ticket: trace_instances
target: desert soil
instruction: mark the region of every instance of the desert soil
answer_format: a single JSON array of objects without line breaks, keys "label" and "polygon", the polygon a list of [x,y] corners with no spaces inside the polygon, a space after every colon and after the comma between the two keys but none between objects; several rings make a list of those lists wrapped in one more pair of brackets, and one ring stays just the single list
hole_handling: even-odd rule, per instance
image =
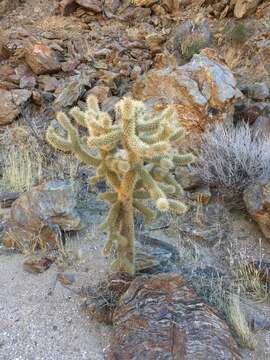
[{"label": "desert soil", "polygon": [[[4,254],[0,255],[0,282],[1,286],[0,299],[0,360],[103,360],[103,351],[109,343],[110,327],[99,324],[92,320],[80,310],[80,304],[84,300],[56,281],[58,269],[55,264],[48,270],[41,274],[32,274],[23,270],[22,265],[23,257],[19,254]],[[98,276],[104,276],[103,271],[107,266],[100,255],[100,247],[95,246],[90,241],[86,241],[82,250],[90,257],[82,259],[75,267],[71,267],[67,270],[74,275],[76,280],[74,286],[77,290],[83,284],[90,284],[96,280]]]}]

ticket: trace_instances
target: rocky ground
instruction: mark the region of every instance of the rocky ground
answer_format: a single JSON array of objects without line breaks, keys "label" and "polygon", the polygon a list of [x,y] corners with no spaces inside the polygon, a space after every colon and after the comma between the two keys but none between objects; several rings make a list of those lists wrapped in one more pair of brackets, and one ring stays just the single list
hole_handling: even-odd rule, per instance
[{"label": "rocky ground", "polygon": [[[57,110],[68,111],[74,104],[84,108],[87,95],[96,95],[103,110],[114,116],[113,107],[122,96],[130,95],[158,111],[171,104],[178,113],[180,122],[189,133],[179,147],[198,153],[203,133],[209,124],[246,121],[253,130],[270,137],[270,5],[268,1],[148,0],[121,1],[117,0],[22,0],[12,1],[0,0],[0,202],[2,208],[0,214],[0,283],[2,287],[0,297],[0,359],[103,359],[112,334],[113,347],[122,351],[120,359],[130,357],[137,344],[131,339],[132,349],[121,343],[129,316],[136,318],[137,313],[125,308],[117,308],[113,322],[118,332],[90,318],[79,306],[86,298],[75,294],[83,286],[92,285],[105,277],[109,262],[100,255],[104,237],[96,229],[107,209],[103,202],[96,200],[96,195],[104,190],[103,183],[87,192],[89,170],[70,157],[53,151],[44,140],[45,130],[54,119]],[[200,297],[217,311],[219,318],[212,318],[208,307],[199,315],[201,322],[217,323],[218,330],[211,335],[198,333],[198,348],[189,346],[195,327],[187,329],[191,337],[183,340],[181,330],[176,338],[186,349],[185,359],[199,359],[200,344],[207,342],[209,359],[216,359],[215,349],[225,345],[219,341],[222,332],[228,339],[223,355],[225,359],[267,360],[270,354],[270,309],[269,305],[270,263],[270,246],[269,183],[259,184],[246,190],[242,207],[236,208],[224,202],[213,189],[209,189],[185,169],[175,175],[187,191],[185,198],[190,210],[183,217],[161,216],[145,228],[140,218],[136,218],[137,236],[148,240],[149,258],[138,259],[138,266],[150,265],[159,271],[173,271],[187,280],[187,288],[168,299],[171,304],[182,302],[188,307],[193,297],[193,288]],[[132,301],[141,304],[153,294],[138,293],[137,288],[152,287],[147,283],[131,285]],[[33,255],[35,248],[45,242],[58,247],[58,253],[39,252]],[[152,309],[145,306],[146,319],[144,325],[145,335],[152,325],[147,323]],[[164,242],[176,249],[177,257],[169,258],[171,248],[164,248]],[[4,245],[21,251],[23,255],[6,249]],[[185,312],[178,322],[188,321]],[[107,359],[116,359],[113,349]],[[156,313],[160,314],[164,310],[157,304]],[[59,246],[59,234],[66,247]],[[154,349],[145,344],[148,354]],[[171,334],[165,344],[170,348]],[[162,337],[169,333],[165,325]],[[174,281],[179,285],[182,281],[177,277]],[[162,280],[153,286],[163,286]],[[241,320],[240,313],[244,315],[246,322]]]}]

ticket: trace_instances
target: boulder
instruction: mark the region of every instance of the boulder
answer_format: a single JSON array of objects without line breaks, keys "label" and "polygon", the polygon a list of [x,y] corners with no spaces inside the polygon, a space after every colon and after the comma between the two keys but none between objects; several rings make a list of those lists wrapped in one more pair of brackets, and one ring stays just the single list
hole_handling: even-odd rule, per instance
[{"label": "boulder", "polygon": [[270,240],[270,182],[266,180],[266,182],[255,184],[248,187],[244,192],[244,200],[247,210],[251,216],[258,224],[262,232],[266,238]]},{"label": "boulder", "polygon": [[75,194],[71,185],[65,181],[53,180],[39,185],[24,193],[12,204],[10,218],[5,230],[4,240],[4,244],[9,247],[14,246],[21,250],[37,244],[56,246],[60,230],[68,231],[73,230],[78,230],[81,226],[81,221],[75,209],[76,201]]},{"label": "boulder", "polygon": [[53,73],[59,71],[61,67],[61,65],[58,59],[56,52],[49,47],[45,44],[41,42],[29,42],[25,48],[25,60],[34,73],[38,75],[45,74]]},{"label": "boulder", "polygon": [[222,121],[233,112],[233,103],[242,95],[240,91],[237,87],[236,80],[231,71],[211,49],[205,49],[198,55],[194,55],[189,63],[182,66],[178,66],[174,67],[168,66],[161,69],[155,69],[151,70],[142,76],[135,84],[133,88],[133,94],[135,98],[148,102],[157,110],[172,104],[177,111],[182,125],[196,133],[203,131],[207,124],[217,121]]},{"label": "boulder", "polygon": [[242,18],[256,11],[257,7],[262,0],[231,0],[231,3],[235,4],[234,7],[234,16],[237,18]]},{"label": "boulder", "polygon": [[182,277],[174,273],[160,274],[151,276],[147,275],[135,278],[131,283],[128,289],[121,298],[113,314],[113,331],[111,344],[105,356],[105,360],[124,360],[131,359],[136,360],[147,359],[151,360],[178,359],[185,360],[202,359],[215,360],[219,359],[236,360],[241,360],[236,343],[225,322],[215,312],[212,308],[202,302],[193,290],[189,288]]}]

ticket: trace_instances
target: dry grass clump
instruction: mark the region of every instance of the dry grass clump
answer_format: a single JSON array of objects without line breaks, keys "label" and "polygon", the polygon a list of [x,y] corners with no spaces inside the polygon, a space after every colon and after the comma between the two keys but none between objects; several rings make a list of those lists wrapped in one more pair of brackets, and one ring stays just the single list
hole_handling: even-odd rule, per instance
[{"label": "dry grass clump", "polygon": [[231,27],[228,26],[225,30],[227,40],[232,43],[235,44],[242,44],[246,42],[249,36],[249,33],[247,28],[244,23],[239,23]]},{"label": "dry grass clump", "polygon": [[270,268],[269,264],[268,264],[263,261],[251,261],[238,266],[234,271],[235,278],[238,285],[241,290],[256,301],[270,301],[270,290],[269,286],[270,274]]},{"label": "dry grass clump", "polygon": [[217,188],[224,198],[233,198],[236,203],[238,198],[242,199],[242,193],[248,186],[270,177],[270,144],[269,139],[263,137],[258,133],[253,133],[248,124],[241,123],[235,126],[232,124],[217,124],[210,128],[204,135],[202,139],[202,144],[198,158],[193,170],[194,172],[202,181],[210,186]]},{"label": "dry grass clump", "polygon": [[79,162],[71,156],[64,155],[60,152],[56,154],[50,154],[50,150],[48,146],[42,142],[42,138],[33,133],[29,127],[15,123],[15,126],[6,128],[4,132],[0,136],[0,161],[1,165],[0,174],[0,191],[22,192],[28,190],[37,183],[44,177],[50,178],[67,179],[75,182],[78,170]]},{"label": "dry grass clump", "polygon": [[0,178],[0,187],[1,191],[25,191],[30,189],[33,185],[42,175],[42,168],[44,160],[39,148],[39,144],[35,138],[31,136],[27,127],[15,125],[14,127],[7,128],[5,132],[1,134],[1,140],[0,138],[1,148],[2,178]]},{"label": "dry grass clump", "polygon": [[232,293],[229,298],[229,300],[226,306],[226,311],[228,323],[237,335],[239,344],[244,347],[251,348],[249,349],[254,349],[256,345],[256,341],[245,316],[241,309],[240,302],[240,298],[238,294]]},{"label": "dry grass clump", "polygon": [[190,33],[192,34],[187,34],[183,40],[181,42],[181,53],[184,59],[187,61],[191,59],[193,55],[199,53],[201,49],[205,48],[208,44],[204,37],[199,33]]},{"label": "dry grass clump", "polygon": [[239,291],[232,282],[230,287],[225,283],[229,280],[219,276],[211,278],[203,277],[193,278],[191,283],[197,293],[203,298],[205,302],[213,306],[225,320],[235,335],[239,345],[254,350],[256,343],[255,339],[241,306]]}]

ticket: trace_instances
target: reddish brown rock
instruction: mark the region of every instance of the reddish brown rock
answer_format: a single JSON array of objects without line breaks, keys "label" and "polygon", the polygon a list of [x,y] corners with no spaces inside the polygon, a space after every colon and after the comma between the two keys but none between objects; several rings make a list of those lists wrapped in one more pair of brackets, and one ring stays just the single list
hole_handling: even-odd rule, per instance
[{"label": "reddish brown rock", "polygon": [[237,346],[225,322],[219,318],[212,308],[202,302],[195,292],[187,286],[183,278],[177,274],[171,273],[151,276],[144,276],[136,278],[122,297],[113,315],[113,333],[110,348],[105,356],[106,360],[166,360],[178,359],[183,360],[215,360],[219,359],[236,360],[241,360]]},{"label": "reddish brown rock", "polygon": [[235,4],[234,9],[234,16],[237,18],[242,18],[246,16],[251,13],[256,11],[257,7],[262,0],[231,0],[231,4]]},{"label": "reddish brown rock", "polygon": [[0,126],[8,124],[12,122],[20,113],[20,105],[23,105],[31,96],[31,92],[27,90],[19,90],[21,89],[8,91],[6,90],[0,89],[0,105],[1,109],[0,114]]},{"label": "reddish brown rock", "polygon": [[56,90],[59,84],[57,79],[54,77],[47,75],[40,75],[38,79],[39,84],[44,91],[52,91]]},{"label": "reddish brown rock", "polygon": [[35,74],[39,75],[44,74],[53,73],[59,71],[61,67],[55,51],[43,43],[39,42],[33,43],[29,42],[25,49],[25,60]]},{"label": "reddish brown rock", "polygon": [[257,222],[262,232],[266,238],[270,241],[270,181],[259,184],[255,184],[247,188],[244,193],[244,201],[247,209],[252,218]]},{"label": "reddish brown rock", "polygon": [[31,247],[37,247],[43,245],[55,246],[59,240],[59,235],[60,229],[65,230],[78,230],[81,226],[81,222],[79,217],[74,208],[76,204],[75,195],[71,185],[64,181],[59,181],[55,180],[44,183],[33,188],[29,191],[22,194],[12,205],[10,218],[6,227],[4,238],[4,244],[8,247],[14,246],[21,250]]},{"label": "reddish brown rock", "polygon": [[0,102],[1,106],[0,119],[0,125],[4,125],[12,122],[19,114],[19,110],[13,101],[11,92],[6,90],[1,90],[0,88]]},{"label": "reddish brown rock", "polygon": [[102,10],[102,5],[101,1],[97,0],[76,0],[76,3],[79,5],[96,13],[100,13]]}]

